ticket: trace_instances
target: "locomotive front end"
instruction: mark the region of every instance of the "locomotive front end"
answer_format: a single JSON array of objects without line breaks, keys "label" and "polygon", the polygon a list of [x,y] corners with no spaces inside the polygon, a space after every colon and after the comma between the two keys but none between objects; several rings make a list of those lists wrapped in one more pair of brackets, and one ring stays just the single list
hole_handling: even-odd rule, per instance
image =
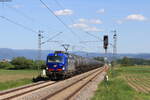
[{"label": "locomotive front end", "polygon": [[47,65],[46,70],[46,75],[50,77],[52,77],[63,74],[66,68],[66,58],[64,54],[60,53],[54,53],[50,54],[47,56],[46,67]]}]

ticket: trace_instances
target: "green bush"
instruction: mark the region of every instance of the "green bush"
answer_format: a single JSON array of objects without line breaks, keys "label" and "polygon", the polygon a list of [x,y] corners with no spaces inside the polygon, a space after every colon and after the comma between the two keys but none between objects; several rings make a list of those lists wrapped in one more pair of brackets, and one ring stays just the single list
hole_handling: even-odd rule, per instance
[{"label": "green bush", "polygon": [[13,58],[13,61],[12,59],[11,64],[13,64],[14,65],[16,69],[29,69],[31,65],[32,67],[33,63],[32,61],[27,59],[24,57],[16,57],[18,58]]},{"label": "green bush", "polygon": [[37,69],[39,66],[41,68],[42,65],[45,65],[45,62],[43,61],[35,61],[28,59],[27,59],[24,57],[15,57],[17,58],[13,58],[13,61],[12,59],[11,64],[15,66],[15,69]]},{"label": "green bush", "polygon": [[36,59],[36,61],[28,59],[24,57],[16,57],[15,59],[14,57],[10,63],[8,62],[0,62],[0,69],[39,69],[37,68],[41,69],[45,68],[45,62],[43,61],[37,61]]},{"label": "green bush", "polygon": [[15,66],[7,62],[0,62],[0,68],[3,69],[14,69],[15,67]]}]

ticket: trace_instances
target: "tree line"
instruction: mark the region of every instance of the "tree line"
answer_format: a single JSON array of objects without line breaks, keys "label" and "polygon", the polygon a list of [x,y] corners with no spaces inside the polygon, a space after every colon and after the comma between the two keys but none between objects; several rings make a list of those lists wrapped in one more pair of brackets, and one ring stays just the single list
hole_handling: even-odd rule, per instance
[{"label": "tree line", "polygon": [[123,65],[123,66],[127,66],[140,65],[150,65],[150,60],[148,59],[134,58],[125,57],[121,59],[119,59],[118,58],[117,63]]},{"label": "tree line", "polygon": [[[150,65],[150,59],[146,59],[136,58],[122,57],[124,58],[118,59],[114,62],[114,61],[112,58],[111,64],[113,65],[115,62],[115,64],[119,64],[123,66],[128,66],[141,65]],[[93,59],[104,62],[104,57],[96,57]]]},{"label": "tree line", "polygon": [[[24,57],[15,57],[17,58],[13,58],[10,62],[0,62],[0,69],[17,69],[15,70],[20,69],[37,69],[38,67],[43,68],[45,67],[45,61],[40,61],[28,59]],[[122,65],[122,66],[126,66],[141,65],[150,65],[150,60],[136,58],[132,58],[124,57],[124,58],[116,60],[116,63]],[[93,59],[98,60],[104,62],[104,57],[96,57]],[[113,64],[113,61],[112,62]]]},{"label": "tree line", "polygon": [[13,58],[10,62],[0,62],[0,69],[17,69],[15,70],[20,69],[37,69],[40,65],[40,68],[44,66],[45,64],[45,62],[44,61],[40,61],[28,59],[24,57],[15,57],[17,58]]}]

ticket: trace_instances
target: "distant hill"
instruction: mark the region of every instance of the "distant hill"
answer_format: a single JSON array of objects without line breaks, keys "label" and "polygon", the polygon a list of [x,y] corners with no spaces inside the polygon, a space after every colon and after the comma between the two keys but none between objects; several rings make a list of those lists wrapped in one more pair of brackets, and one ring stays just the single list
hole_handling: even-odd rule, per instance
[{"label": "distant hill", "polygon": [[[3,58],[8,59],[12,59],[14,57],[23,56],[29,59],[37,59],[38,51],[37,50],[23,49],[12,49],[4,48],[0,48],[0,59],[5,59]],[[43,50],[42,53],[42,59],[44,60],[46,56],[50,51],[46,50]]]},{"label": "distant hill", "polygon": [[[37,50],[23,49],[14,49],[4,48],[0,48],[0,59],[5,59],[3,58],[8,59],[12,59],[14,57],[23,56],[29,59],[37,59],[38,50],[37,52]],[[118,53],[117,58],[121,58],[125,56],[132,58],[137,58],[150,59],[150,54],[142,53],[144,54],[119,54]],[[91,57],[89,58],[94,57],[100,56],[104,57],[106,55],[103,53],[90,53],[78,51],[76,52],[71,52],[71,53],[82,56],[87,57]],[[45,60],[48,53],[52,52],[54,51],[48,50],[42,50],[42,59]],[[111,59],[113,58],[113,56],[110,52],[107,56]]]}]

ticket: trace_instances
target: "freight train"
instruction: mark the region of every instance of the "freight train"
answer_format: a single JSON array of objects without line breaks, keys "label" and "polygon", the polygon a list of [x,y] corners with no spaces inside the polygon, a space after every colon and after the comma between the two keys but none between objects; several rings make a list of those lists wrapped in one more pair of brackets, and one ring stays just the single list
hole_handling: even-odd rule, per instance
[{"label": "freight train", "polygon": [[72,54],[66,53],[62,51],[56,51],[53,53],[48,54],[46,62],[46,75],[51,79],[55,79],[60,78],[62,79],[70,77],[74,75],[82,73],[99,67],[103,66],[103,62],[98,61],[93,59],[83,57]]}]

